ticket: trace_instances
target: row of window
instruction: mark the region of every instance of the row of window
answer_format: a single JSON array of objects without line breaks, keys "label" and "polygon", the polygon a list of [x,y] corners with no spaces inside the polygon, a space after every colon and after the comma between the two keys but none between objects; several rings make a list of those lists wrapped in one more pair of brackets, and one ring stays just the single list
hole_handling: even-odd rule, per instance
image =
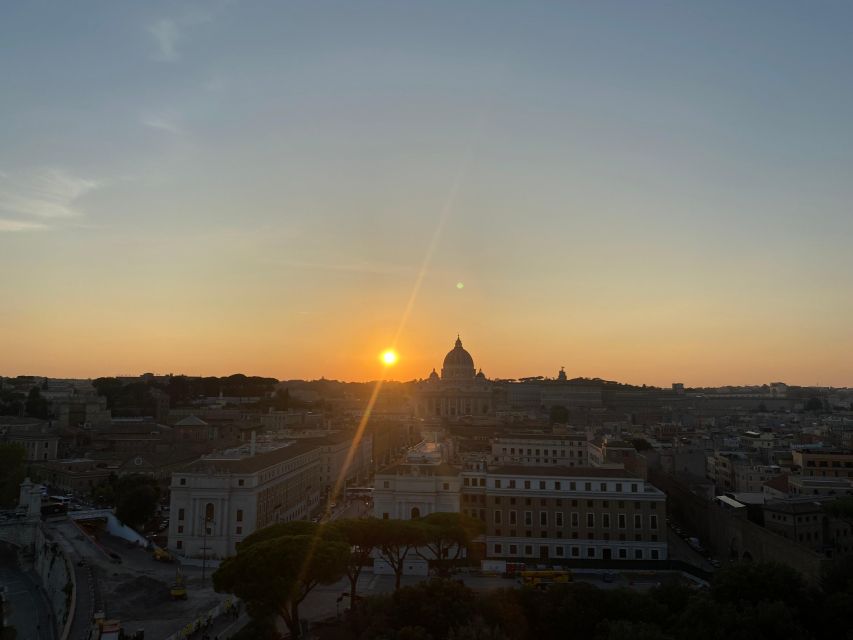
[{"label": "row of window", "polygon": [[[525,455],[524,449],[520,448],[518,450],[518,455],[536,456],[540,456],[540,449],[530,450],[532,449],[527,449]],[[569,450],[568,455],[571,456],[581,457],[584,453],[581,451],[573,450]],[[551,450],[550,457],[558,457],[558,450]],[[512,446],[509,450],[509,455],[516,455],[516,449]],[[549,456],[549,449],[543,449],[541,453],[542,456]],[[559,453],[559,457],[566,457],[566,452],[563,448]],[[507,447],[502,447],[502,454],[508,454]]]},{"label": "row of window", "polygon": [[[463,493],[461,498],[462,504],[486,504],[486,494],[467,494]],[[628,501],[633,504],[635,510],[641,510],[645,502],[639,500],[635,501]],[[503,496],[493,496],[493,505],[499,505],[503,503]],[[585,500],[586,506],[591,509],[596,507],[596,500]],[[578,507],[582,501],[577,499],[573,499],[567,502],[573,507]],[[610,500],[601,500],[600,503],[601,508],[610,508]],[[621,509],[625,508],[626,501],[622,500],[612,502]],[[560,507],[563,506],[563,499],[559,498],[554,498],[554,506]],[[648,503],[650,510],[656,510],[658,501],[649,501]],[[513,506],[518,504],[518,499],[514,497],[509,497],[509,505]],[[524,498],[524,506],[531,506],[534,501],[530,498]],[[548,506],[548,499],[542,497],[539,501],[540,506]]]},{"label": "row of window", "polygon": [[506,555],[525,557],[549,558],[553,550],[553,556],[558,558],[567,557],[577,558],[584,557],[590,559],[600,558],[607,559],[613,558],[642,560],[647,559],[657,560],[661,558],[661,552],[657,549],[648,550],[648,557],[645,549],[639,548],[632,549],[629,555],[629,549],[623,548],[612,549],[608,548],[599,548],[592,546],[583,547],[579,546],[547,545],[534,549],[534,545],[525,545],[494,543],[492,547],[493,554],[500,556],[505,555],[504,550],[506,546]]},{"label": "row of window", "polygon": [[[620,529],[627,528],[628,516],[624,513],[620,513],[616,515],[616,527]],[[569,517],[570,526],[576,528],[580,526],[581,514],[577,512],[570,512]],[[604,528],[611,528],[611,513],[600,513],[600,526]],[[594,528],[596,524],[596,514],[592,512],[585,512],[586,528]],[[565,526],[564,512],[554,512],[554,523],[557,528]],[[549,511],[539,511],[539,526],[548,527]],[[532,526],[533,522],[533,511],[523,511],[523,525]],[[635,529],[643,529],[643,521],[642,514],[633,514],[633,525]],[[498,525],[503,524],[503,512],[499,510],[493,510],[493,524]],[[658,517],[655,513],[648,516],[649,528],[655,531],[658,527]],[[507,523],[511,525],[517,524],[517,511],[511,509],[507,514]]]},{"label": "row of window", "polygon": [[[492,480],[492,488],[499,489],[505,488],[509,489],[569,491],[632,493],[636,493],[640,491],[639,483],[605,482],[591,482],[538,480],[538,481],[496,478]],[[466,478],[462,481],[464,486],[485,486],[485,478]]]}]

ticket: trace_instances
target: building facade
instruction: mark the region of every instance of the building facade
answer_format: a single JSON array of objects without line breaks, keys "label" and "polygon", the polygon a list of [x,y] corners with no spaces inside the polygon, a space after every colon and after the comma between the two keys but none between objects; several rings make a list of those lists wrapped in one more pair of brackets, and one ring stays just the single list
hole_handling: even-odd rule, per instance
[{"label": "building facade", "polygon": [[463,348],[461,340],[458,336],[454,348],[445,356],[440,376],[434,369],[426,380],[418,385],[415,400],[415,412],[418,417],[455,419],[468,416],[474,417],[494,415],[493,385],[485,376],[482,371],[476,372],[471,354]]},{"label": "building facade", "polygon": [[60,439],[58,431],[48,422],[36,419],[0,416],[0,442],[20,445],[26,452],[26,459],[31,462],[56,460]]},{"label": "building facade", "polygon": [[462,513],[485,520],[486,530],[485,541],[487,557],[510,560],[543,562],[567,560],[663,560],[667,558],[665,494],[641,478],[635,477],[623,469],[503,466],[489,469],[481,466],[462,472]]},{"label": "building facade", "polygon": [[241,457],[203,458],[172,474],[170,510],[169,546],[176,554],[188,557],[222,558],[234,554],[238,543],[253,532],[274,523],[309,519],[320,503],[320,450],[314,444],[291,444],[263,453]]}]

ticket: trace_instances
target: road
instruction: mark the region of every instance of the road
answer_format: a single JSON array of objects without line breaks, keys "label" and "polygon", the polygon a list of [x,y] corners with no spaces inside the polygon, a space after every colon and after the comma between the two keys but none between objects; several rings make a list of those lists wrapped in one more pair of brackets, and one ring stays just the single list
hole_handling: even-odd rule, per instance
[{"label": "road", "polygon": [[5,598],[4,613],[7,623],[15,628],[17,633],[16,640],[55,640],[49,606],[39,586],[37,576],[31,571],[25,571],[18,565],[16,553],[8,547],[0,545],[0,584],[5,588]]}]

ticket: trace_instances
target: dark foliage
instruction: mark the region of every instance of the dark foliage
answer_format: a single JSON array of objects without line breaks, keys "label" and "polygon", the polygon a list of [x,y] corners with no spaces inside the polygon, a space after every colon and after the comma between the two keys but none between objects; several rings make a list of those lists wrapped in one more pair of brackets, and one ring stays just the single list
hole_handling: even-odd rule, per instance
[{"label": "dark foliage", "polygon": [[350,640],[419,638],[423,639],[538,640],[585,638],[596,640],[732,640],[853,638],[853,560],[830,566],[821,591],[807,586],[796,572],[780,564],[743,563],[718,572],[710,592],[679,586],[663,586],[644,592],[599,589],[589,584],[554,585],[545,592],[528,588],[475,592],[454,581],[437,579],[410,587],[403,587],[393,594],[367,598],[361,607],[348,613],[344,624],[321,633],[322,640]]}]

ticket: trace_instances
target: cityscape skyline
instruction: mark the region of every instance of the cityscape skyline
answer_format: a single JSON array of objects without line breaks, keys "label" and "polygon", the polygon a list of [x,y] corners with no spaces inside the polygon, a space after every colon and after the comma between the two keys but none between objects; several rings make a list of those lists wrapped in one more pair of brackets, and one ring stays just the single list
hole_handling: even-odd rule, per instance
[{"label": "cityscape skyline", "polygon": [[261,5],[154,2],[84,11],[73,5],[9,7],[0,28],[5,53],[0,70],[7,82],[0,123],[0,372],[89,377],[121,371],[178,371],[214,375],[242,371],[278,377],[370,379],[382,374],[375,355],[392,345],[402,354],[394,377],[425,376],[457,331],[469,337],[489,376],[543,375],[565,365],[572,374],[662,385],[674,379],[698,386],[783,379],[794,384],[853,385],[850,276],[851,194],[853,85],[847,68],[853,56],[850,4],[720,3],[673,8],[666,3],[573,5],[438,2],[404,8],[388,2]]}]

